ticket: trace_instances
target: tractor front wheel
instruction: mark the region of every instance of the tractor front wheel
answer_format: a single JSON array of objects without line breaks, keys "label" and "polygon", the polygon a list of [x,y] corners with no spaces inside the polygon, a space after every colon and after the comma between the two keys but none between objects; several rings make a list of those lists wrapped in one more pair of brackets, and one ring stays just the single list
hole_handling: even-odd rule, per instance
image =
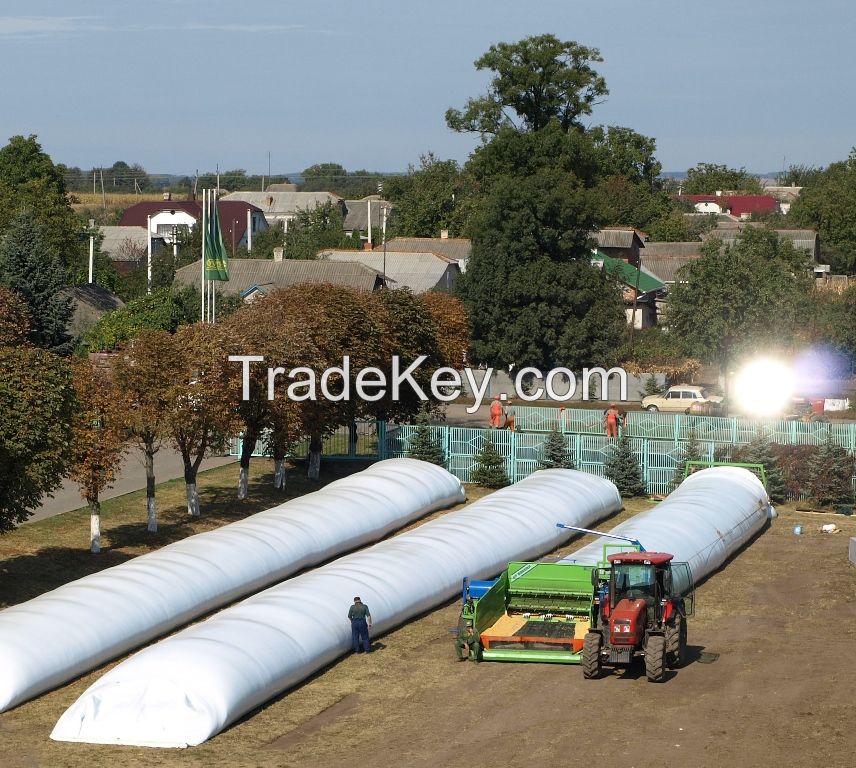
[{"label": "tractor front wheel", "polygon": [[675,669],[681,667],[685,662],[686,657],[687,631],[686,621],[683,616],[677,615],[673,623],[667,624],[665,629],[666,649],[666,660],[667,666],[671,669]]},{"label": "tractor front wheel", "polygon": [[597,632],[589,632],[585,635],[582,653],[582,661],[583,675],[585,679],[595,679],[601,676],[602,669],[601,656],[602,638],[601,634]]},{"label": "tractor front wheel", "polygon": [[666,653],[666,640],[664,636],[660,635],[650,635],[645,650],[645,662],[646,674],[648,681],[655,682],[662,682],[664,678],[666,669],[665,659]]}]

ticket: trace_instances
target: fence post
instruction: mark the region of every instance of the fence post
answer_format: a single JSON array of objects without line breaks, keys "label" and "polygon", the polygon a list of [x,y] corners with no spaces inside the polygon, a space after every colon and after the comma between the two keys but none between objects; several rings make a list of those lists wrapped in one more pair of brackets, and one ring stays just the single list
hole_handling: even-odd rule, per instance
[{"label": "fence post", "polygon": [[515,430],[511,430],[510,451],[510,455],[512,470],[512,477],[510,478],[512,483],[516,483],[518,480],[517,455],[517,434]]},{"label": "fence post", "polygon": [[680,418],[681,418],[680,414],[675,414],[674,419],[674,439],[676,443],[680,438]]},{"label": "fence post", "polygon": [[451,465],[451,437],[450,428],[448,425],[444,425],[440,428],[443,430],[442,435],[443,436],[442,443],[446,460],[447,470]]},{"label": "fence post", "polygon": [[651,489],[650,475],[649,471],[650,463],[648,454],[650,445],[650,438],[643,438],[643,449],[642,453],[643,471],[643,477],[646,489],[649,494],[652,492]]}]

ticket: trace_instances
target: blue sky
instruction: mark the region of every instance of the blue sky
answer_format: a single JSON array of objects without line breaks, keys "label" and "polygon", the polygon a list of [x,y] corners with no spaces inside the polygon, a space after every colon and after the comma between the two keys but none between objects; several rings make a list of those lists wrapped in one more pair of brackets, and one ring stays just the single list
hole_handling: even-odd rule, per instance
[{"label": "blue sky", "polygon": [[548,32],[600,49],[610,97],[594,111],[591,122],[626,125],[657,139],[658,155],[666,170],[683,170],[700,161],[725,163],[758,172],[778,171],[784,163],[826,164],[845,157],[856,142],[856,103],[852,81],[856,68],[856,9],[850,0],[719,0],[713,3],[624,0],[517,0],[398,1],[260,0],[250,3],[216,0],[29,0],[25,3],[0,2],[0,142],[15,134],[36,134],[55,161],[88,168],[121,160],[140,163],[151,172],[191,173],[215,168],[267,172],[269,151],[274,174],[298,171],[315,162],[339,162],[349,169],[403,170],[427,151],[463,162],[477,139],[450,133],[444,123],[445,110],[483,92],[489,77],[471,65],[492,43]]}]

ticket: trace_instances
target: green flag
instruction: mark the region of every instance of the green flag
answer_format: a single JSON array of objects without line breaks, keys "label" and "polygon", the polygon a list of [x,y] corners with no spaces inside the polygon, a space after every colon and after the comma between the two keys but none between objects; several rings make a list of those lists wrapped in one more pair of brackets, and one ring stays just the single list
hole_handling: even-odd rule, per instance
[{"label": "green flag", "polygon": [[210,206],[210,212],[207,218],[205,231],[203,235],[205,239],[205,252],[206,256],[205,275],[206,280],[223,281],[229,281],[228,266],[228,254],[222,236],[217,208],[216,199],[212,199]]}]

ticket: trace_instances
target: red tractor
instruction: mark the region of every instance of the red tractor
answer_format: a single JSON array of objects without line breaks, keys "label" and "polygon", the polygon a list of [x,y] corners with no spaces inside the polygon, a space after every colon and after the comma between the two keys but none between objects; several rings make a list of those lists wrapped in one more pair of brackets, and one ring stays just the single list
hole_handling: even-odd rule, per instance
[{"label": "red tractor", "polygon": [[592,570],[592,579],[595,590],[590,629],[585,637],[582,653],[583,677],[590,679],[599,677],[604,665],[628,665],[637,657],[644,657],[647,680],[655,682],[662,682],[667,669],[680,667],[685,660],[687,637],[687,618],[693,612],[693,591],[692,576],[687,563],[673,563],[673,554],[640,551],[618,553],[607,556],[609,567]]}]

